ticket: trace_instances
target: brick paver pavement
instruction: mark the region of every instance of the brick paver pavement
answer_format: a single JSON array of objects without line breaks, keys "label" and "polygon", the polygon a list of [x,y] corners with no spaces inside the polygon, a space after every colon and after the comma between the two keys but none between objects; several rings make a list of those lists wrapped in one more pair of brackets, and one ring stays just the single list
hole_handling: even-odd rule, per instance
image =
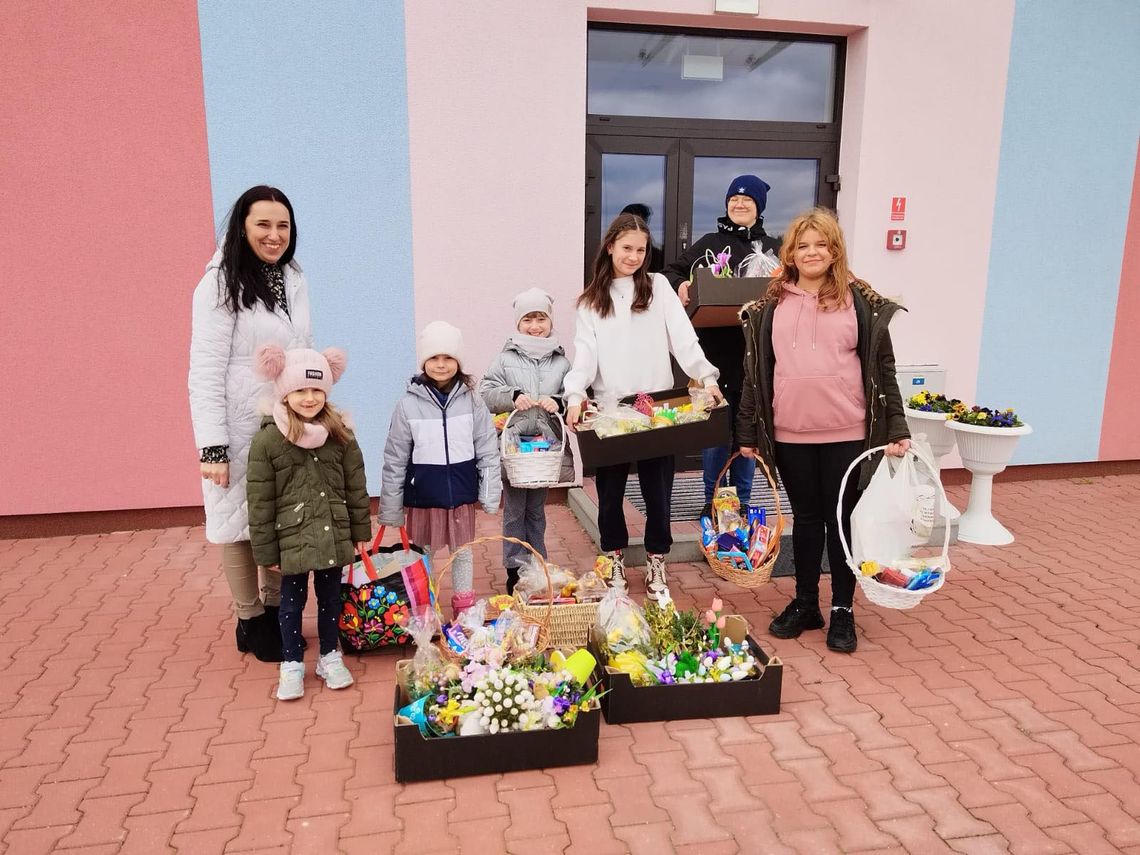
[{"label": "brick paver pavement", "polygon": [[[226,587],[200,528],[0,542],[0,840],[5,851],[16,853],[303,852],[704,852],[1140,852],[1140,475],[996,485],[994,506],[1019,539],[1006,548],[957,547],[955,572],[943,591],[908,613],[857,604],[860,650],[852,657],[829,653],[818,631],[791,642],[768,639],[763,628],[793,591],[790,578],[751,592],[723,583],[700,565],[673,566],[673,592],[684,607],[719,593],[787,663],[780,716],[603,727],[598,765],[403,786],[393,783],[391,702],[395,656],[348,657],[358,683],[347,691],[325,691],[310,673],[303,701],[279,704],[273,697],[277,670],[236,653]],[[551,559],[583,568],[592,558],[588,542],[567,509],[551,508]],[[496,548],[480,554],[482,587],[503,585]],[[498,521],[481,517],[480,532],[491,533]]]}]

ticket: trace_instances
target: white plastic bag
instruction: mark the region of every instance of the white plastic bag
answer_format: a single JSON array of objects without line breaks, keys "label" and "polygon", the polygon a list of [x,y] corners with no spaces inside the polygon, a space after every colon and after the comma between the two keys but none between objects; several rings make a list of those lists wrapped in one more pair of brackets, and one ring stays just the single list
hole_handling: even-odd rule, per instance
[{"label": "white plastic bag", "polygon": [[[909,454],[900,459],[884,455],[851,515],[851,533],[852,553],[856,562],[874,561],[889,566],[899,559],[908,557],[916,542],[916,535],[912,527],[919,502],[919,483],[912,458]],[[933,518],[933,504],[929,512]]]}]

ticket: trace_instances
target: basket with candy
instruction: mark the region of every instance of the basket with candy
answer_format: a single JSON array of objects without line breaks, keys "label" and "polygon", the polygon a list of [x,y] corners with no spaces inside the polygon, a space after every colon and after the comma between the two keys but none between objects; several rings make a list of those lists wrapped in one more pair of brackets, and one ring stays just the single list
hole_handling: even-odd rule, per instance
[{"label": "basket with candy", "polygon": [[756,458],[770,483],[775,501],[775,520],[770,520],[765,508],[748,507],[742,514],[742,504],[734,487],[719,487],[739,453],[730,456],[719,476],[712,504],[712,516],[705,516],[700,519],[702,549],[710,566],[721,578],[744,587],[756,587],[769,581],[779,553],[784,522],[779,495],[767,464],[762,459]]},{"label": "basket with candy", "polygon": [[[934,494],[920,484],[906,482],[902,475],[890,478],[890,460],[883,458],[853,515],[851,545],[845,532],[840,528],[840,540],[848,565],[867,599],[880,606],[898,609],[908,609],[918,604],[925,597],[941,588],[951,567],[948,551],[951,526],[945,510],[949,505],[932,459],[918,446],[913,445],[907,453],[908,461],[921,462],[929,472]],[[887,536],[861,538],[856,515],[864,509],[862,503],[876,499],[880,480],[889,489],[898,489],[903,496],[909,495],[912,505],[904,507],[897,494],[888,496],[895,499],[894,508],[871,504],[866,514],[875,525],[887,529]],[[943,541],[941,554],[927,557],[916,555],[914,551],[925,549],[937,508],[943,516]],[[848,481],[863,459],[884,450],[886,445],[868,450],[852,461],[841,483],[840,498]],[[836,512],[841,514],[841,503]]]}]

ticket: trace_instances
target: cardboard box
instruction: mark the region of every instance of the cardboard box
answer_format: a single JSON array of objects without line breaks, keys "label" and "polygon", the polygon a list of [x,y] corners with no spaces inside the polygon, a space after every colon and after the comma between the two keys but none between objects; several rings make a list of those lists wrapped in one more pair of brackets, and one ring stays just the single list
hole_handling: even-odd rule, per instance
[{"label": "cardboard box", "polygon": [[[724,404],[711,410],[708,420],[641,431],[635,433],[601,438],[591,429],[580,429],[577,433],[579,451],[584,469],[591,471],[601,466],[700,451],[705,448],[726,446],[731,443],[731,424],[728,405]],[[688,388],[680,388],[650,392],[657,403],[690,403]],[[622,399],[622,403],[633,403],[634,395]]]},{"label": "cardboard box", "polygon": [[590,648],[599,662],[596,673],[606,692],[601,698],[601,705],[608,724],[757,715],[774,715],[780,712],[783,664],[776,655],[769,657],[747,631],[747,623],[743,617],[727,616],[725,633],[736,642],[746,640],[758,662],[764,667],[759,678],[727,683],[691,684],[640,687],[634,686],[629,675],[606,666],[601,651],[601,634],[596,626],[593,631]]},{"label": "cardboard box", "polygon": [[767,277],[740,277],[716,278],[708,268],[699,268],[689,290],[689,303],[685,308],[695,328],[740,326],[739,311],[744,304],[757,299],[765,294],[771,280]]},{"label": "cardboard box", "polygon": [[414,723],[400,717],[397,712],[410,701],[406,688],[406,677],[412,660],[403,660],[397,663],[397,684],[394,691],[394,723],[395,737],[394,766],[396,782],[406,783],[476,775],[597,763],[601,711],[596,702],[590,711],[579,714],[573,728],[454,737],[424,737]]}]

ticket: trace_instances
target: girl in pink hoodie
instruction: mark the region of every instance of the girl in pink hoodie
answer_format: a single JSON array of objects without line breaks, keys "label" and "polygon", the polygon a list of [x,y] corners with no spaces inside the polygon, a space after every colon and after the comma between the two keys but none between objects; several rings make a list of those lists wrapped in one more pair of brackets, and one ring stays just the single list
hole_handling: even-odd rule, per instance
[{"label": "girl in pink hoodie", "polygon": [[841,481],[849,463],[870,446],[889,444],[887,453],[902,456],[909,447],[909,435],[894,369],[894,354],[887,325],[899,307],[850,274],[842,232],[833,214],[816,208],[794,220],[786,231],[780,255],[783,271],[774,278],[765,297],[743,308],[742,317],[746,347],[745,379],[737,427],[743,456],[761,456],[776,467],[787,491],[794,517],[792,536],[797,598],[770,624],[770,633],[779,638],[794,638],[806,630],[825,626],[818,604],[822,557],[825,544],[831,573],[832,605],[826,645],[834,651],[851,652],[858,646],[852,609],[855,581],[843,555],[837,523],[849,534],[851,511],[872,470],[872,460],[866,461],[858,479],[849,479],[840,521],[835,515]]}]

